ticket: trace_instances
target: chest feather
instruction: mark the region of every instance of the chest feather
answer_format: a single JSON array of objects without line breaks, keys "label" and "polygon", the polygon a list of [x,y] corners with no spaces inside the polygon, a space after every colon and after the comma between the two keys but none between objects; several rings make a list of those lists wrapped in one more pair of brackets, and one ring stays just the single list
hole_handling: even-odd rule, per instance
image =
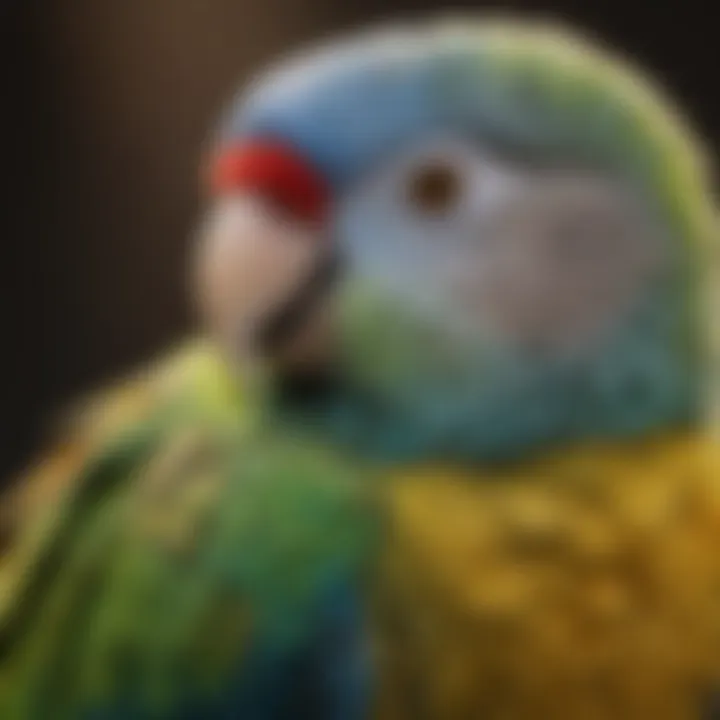
[{"label": "chest feather", "polygon": [[389,534],[378,581],[377,630],[381,681],[380,718],[590,718],[698,718],[710,692],[720,684],[720,471],[715,450],[707,441],[666,439],[617,450],[589,449],[517,470],[503,471],[483,477],[436,469],[410,473],[389,483],[384,498]]}]

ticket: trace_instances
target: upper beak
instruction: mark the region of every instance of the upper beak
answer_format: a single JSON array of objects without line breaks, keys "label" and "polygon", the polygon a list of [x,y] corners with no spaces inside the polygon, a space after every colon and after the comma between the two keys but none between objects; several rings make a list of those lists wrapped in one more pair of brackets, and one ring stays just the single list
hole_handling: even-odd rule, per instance
[{"label": "upper beak", "polygon": [[326,251],[318,230],[281,215],[260,197],[238,193],[217,200],[208,212],[200,232],[195,268],[197,293],[200,310],[210,331],[233,356],[254,356],[263,350],[258,345],[265,323],[285,306],[310,276]]}]

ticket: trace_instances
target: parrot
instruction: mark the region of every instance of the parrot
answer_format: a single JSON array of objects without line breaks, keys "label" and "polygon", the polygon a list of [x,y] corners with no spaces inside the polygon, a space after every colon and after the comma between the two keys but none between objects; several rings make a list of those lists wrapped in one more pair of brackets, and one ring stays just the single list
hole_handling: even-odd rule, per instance
[{"label": "parrot", "polygon": [[387,23],[318,42],[272,64],[231,101],[212,138],[203,172],[205,203],[192,260],[200,321],[197,335],[81,403],[52,446],[3,494],[0,566],[0,716],[5,720],[538,720],[709,720],[720,716],[720,453],[713,415],[715,356],[712,318],[717,211],[708,151],[686,114],[658,81],[628,57],[587,33],[551,19],[469,15]]}]

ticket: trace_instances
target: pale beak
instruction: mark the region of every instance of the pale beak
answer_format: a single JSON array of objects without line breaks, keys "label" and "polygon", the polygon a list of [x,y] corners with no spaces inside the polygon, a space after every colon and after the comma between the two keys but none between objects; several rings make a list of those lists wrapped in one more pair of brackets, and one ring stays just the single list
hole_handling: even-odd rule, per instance
[{"label": "pale beak", "polygon": [[326,243],[319,230],[281,215],[262,199],[256,196],[238,193],[218,200],[208,212],[200,232],[195,269],[199,306],[208,329],[225,350],[237,358],[253,358],[261,354],[260,340],[266,323],[286,306],[306,283],[327,251]]}]

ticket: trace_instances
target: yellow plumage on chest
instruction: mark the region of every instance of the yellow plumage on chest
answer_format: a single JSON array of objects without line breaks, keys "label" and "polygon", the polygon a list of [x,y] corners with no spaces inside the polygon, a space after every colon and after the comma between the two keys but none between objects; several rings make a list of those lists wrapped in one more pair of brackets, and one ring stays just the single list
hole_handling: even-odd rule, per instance
[{"label": "yellow plumage on chest", "polygon": [[388,535],[379,574],[376,623],[381,689],[377,716],[383,718],[583,719],[700,718],[712,691],[720,687],[720,454],[710,439],[674,437],[610,447],[589,447],[524,466],[481,474],[438,469],[415,470],[393,479],[382,489]]}]

